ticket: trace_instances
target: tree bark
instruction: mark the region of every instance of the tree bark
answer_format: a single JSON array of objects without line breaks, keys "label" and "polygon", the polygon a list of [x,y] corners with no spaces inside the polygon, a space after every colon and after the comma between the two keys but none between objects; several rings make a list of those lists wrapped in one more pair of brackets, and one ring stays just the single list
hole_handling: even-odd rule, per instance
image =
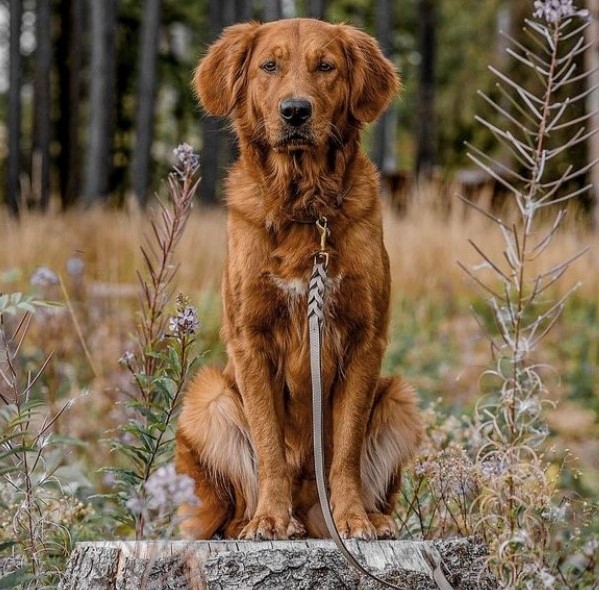
[{"label": "tree bark", "polygon": [[81,167],[79,132],[80,124],[81,59],[82,51],[83,11],[82,0],[62,0],[60,7],[60,27],[59,52],[62,57],[59,61],[60,95],[60,116],[58,128],[59,143],[61,148],[58,163],[60,182],[60,191],[62,208],[66,209],[76,203],[80,193]]},{"label": "tree bark", "polygon": [[[200,197],[203,203],[209,206],[214,206],[218,203],[217,192],[217,186],[221,175],[219,170],[220,156],[224,143],[224,131],[225,123],[223,119],[206,115],[203,120],[201,164],[202,168],[202,181],[200,185]],[[215,41],[224,26],[223,0],[209,0],[209,42]]]},{"label": "tree bark", "polygon": [[154,120],[158,72],[158,53],[160,29],[160,17],[162,10],[162,0],[147,0],[144,6],[139,54],[138,79],[138,93],[136,119],[136,138],[132,166],[132,184],[134,192],[141,205],[146,204],[151,181],[151,154],[154,135]]},{"label": "tree bark", "polygon": [[22,62],[20,46],[20,40],[22,21],[22,0],[10,0],[9,9],[9,78],[8,101],[8,149],[7,202],[8,208],[12,215],[19,216],[21,196],[20,187],[21,153],[20,149],[21,133],[21,88]]},{"label": "tree bark", "polygon": [[[335,590],[380,588],[379,583],[358,576],[347,564],[331,541],[309,540],[305,541],[269,541],[129,542],[82,543],[76,545],[58,590],[140,590],[243,589],[278,590],[285,588]],[[483,566],[487,551],[484,545],[471,539],[457,539],[444,542],[418,542],[396,541],[363,542],[349,541],[350,549],[368,570],[406,590],[439,590],[432,576],[441,577],[456,590],[476,588],[480,590],[490,590],[498,587],[495,579]],[[440,564],[435,574],[431,563]]]},{"label": "tree bark", "polygon": [[[372,156],[374,162],[380,170],[387,173],[394,172],[396,168],[395,147],[397,116],[396,110],[391,106],[379,119],[375,125],[372,148]],[[393,0],[377,0],[375,6],[375,21],[376,35],[384,54],[391,59],[394,51],[393,42],[394,19]]]},{"label": "tree bark", "polygon": [[47,210],[50,196],[50,161],[51,117],[50,73],[52,60],[51,35],[51,5],[50,0],[38,0],[36,15],[36,42],[34,92],[34,116],[33,139],[32,170],[31,174],[32,198],[43,211]]},{"label": "tree bark", "polygon": [[268,22],[281,19],[283,15],[282,14],[281,0],[263,0],[263,17],[262,19],[264,22]]},{"label": "tree bark", "polygon": [[310,0],[309,5],[309,11],[308,13],[309,17],[324,20],[328,3],[327,0]]},{"label": "tree bark", "polygon": [[91,81],[90,96],[90,109],[91,117],[89,133],[89,146],[87,155],[84,194],[88,204],[105,201],[108,197],[111,189],[112,159],[112,148],[115,114],[116,24],[117,0],[89,0],[91,7],[92,32],[91,36],[92,50],[90,77]]},{"label": "tree bark", "polygon": [[[591,23],[587,30],[587,39],[589,43],[594,40],[586,52],[586,68],[593,73],[588,76],[587,85],[589,89],[599,86],[599,0],[589,0],[588,8],[591,13]],[[599,231],[599,164],[595,164],[589,173],[589,179],[593,187],[593,223],[595,231]],[[599,91],[596,89],[588,95],[586,111],[593,114],[588,125],[589,129],[599,129]],[[599,132],[588,139],[588,161],[591,162],[599,158]]]},{"label": "tree bark", "polygon": [[418,96],[417,129],[417,147],[416,172],[418,177],[430,178],[435,164],[435,136],[436,132],[435,119],[435,76],[436,54],[436,23],[437,19],[436,0],[420,0],[418,9],[420,27],[419,40],[421,59]]},{"label": "tree bark", "polygon": [[236,20],[239,22],[244,22],[248,21],[252,19],[254,15],[254,2],[251,0],[235,0],[235,8]]}]

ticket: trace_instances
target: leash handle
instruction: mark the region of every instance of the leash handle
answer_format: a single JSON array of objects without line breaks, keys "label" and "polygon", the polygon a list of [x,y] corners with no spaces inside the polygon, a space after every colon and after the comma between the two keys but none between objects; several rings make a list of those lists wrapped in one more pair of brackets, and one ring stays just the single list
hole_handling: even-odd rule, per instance
[{"label": "leash handle", "polygon": [[[308,304],[309,337],[310,351],[310,362],[312,385],[313,439],[316,481],[319,499],[325,523],[329,533],[338,548],[352,567],[360,573],[386,587],[400,590],[399,587],[372,574],[352,555],[339,533],[332,514],[328,493],[327,479],[324,461],[325,447],[323,421],[323,405],[321,359],[321,349],[322,329],[324,322],[324,306],[326,271],[328,258],[322,250],[316,255],[309,287]],[[447,581],[439,567],[440,563],[435,563],[433,570],[433,579],[441,590],[453,590],[451,585]],[[429,565],[433,565],[429,560]]]}]

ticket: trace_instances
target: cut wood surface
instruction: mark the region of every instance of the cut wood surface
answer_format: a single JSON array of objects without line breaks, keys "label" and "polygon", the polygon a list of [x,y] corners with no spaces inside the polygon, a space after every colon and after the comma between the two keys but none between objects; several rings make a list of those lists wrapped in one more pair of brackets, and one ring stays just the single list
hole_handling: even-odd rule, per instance
[{"label": "cut wood surface", "polygon": [[[380,584],[360,576],[348,566],[331,540],[306,540],[302,541],[201,541],[191,542],[181,541],[107,542],[79,543],[73,552],[59,590],[123,590],[278,589],[312,589],[333,590],[382,588]],[[435,542],[389,541],[366,542],[348,541],[349,549],[370,571],[406,590],[435,590],[440,587],[433,581],[433,570],[435,563],[439,564],[443,576],[455,590],[491,590],[498,586],[484,566],[487,550],[484,544],[471,538]]]}]

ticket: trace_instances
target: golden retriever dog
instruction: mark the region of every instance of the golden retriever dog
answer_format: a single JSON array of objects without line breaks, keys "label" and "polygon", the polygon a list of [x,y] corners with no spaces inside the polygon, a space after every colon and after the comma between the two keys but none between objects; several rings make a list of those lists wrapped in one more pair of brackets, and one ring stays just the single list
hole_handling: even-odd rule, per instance
[{"label": "golden retriever dog", "polygon": [[320,241],[315,222],[325,216],[330,230],[322,361],[328,478],[333,516],[342,537],[366,539],[393,538],[398,531],[391,516],[403,466],[417,448],[422,429],[413,390],[398,377],[380,377],[381,361],[386,347],[389,316],[390,270],[383,239],[378,171],[360,149],[360,130],[387,107],[399,89],[398,75],[373,38],[355,28],[308,19],[293,19],[262,24],[252,23],[230,26],[211,47],[196,71],[195,82],[199,98],[208,114],[229,117],[238,138],[240,157],[230,170],[226,186],[228,250],[222,285],[222,334],[229,358],[224,370],[208,367],[200,371],[186,392],[177,434],[176,463],[179,472],[193,477],[199,504],[181,506],[182,532],[188,538],[211,538],[214,534],[243,539],[284,539],[305,535],[326,536],[315,483],[311,421],[312,415],[307,308],[308,284]]}]

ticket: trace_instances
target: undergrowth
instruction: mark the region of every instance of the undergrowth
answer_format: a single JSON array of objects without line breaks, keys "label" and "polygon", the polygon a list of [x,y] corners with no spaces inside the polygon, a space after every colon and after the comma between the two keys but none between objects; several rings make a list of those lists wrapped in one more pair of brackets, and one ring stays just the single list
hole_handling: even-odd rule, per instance
[{"label": "undergrowth", "polygon": [[563,204],[588,190],[591,186],[575,183],[594,163],[577,170],[559,161],[564,154],[599,130],[585,128],[590,115],[579,117],[574,109],[590,91],[576,91],[576,84],[586,79],[590,72],[580,71],[580,57],[586,50],[584,32],[588,25],[588,12],[576,9],[570,0],[535,2],[534,18],[526,21],[524,41],[508,37],[510,56],[528,68],[530,74],[525,85],[493,67],[500,99],[481,94],[496,118],[477,117],[478,122],[489,129],[504,148],[500,159],[469,145],[471,159],[508,191],[515,204],[516,219],[507,221],[471,202],[471,206],[491,221],[505,243],[501,258],[488,253],[484,243],[469,242],[479,258],[478,264],[460,266],[486,299],[489,312],[476,318],[489,343],[492,364],[481,374],[479,399],[471,419],[441,418],[434,407],[428,409],[429,434],[412,477],[404,490],[400,519],[408,535],[418,531],[426,537],[452,534],[481,536],[489,546],[488,564],[504,588],[594,588],[599,571],[596,556],[599,538],[592,524],[599,513],[595,504],[563,495],[550,470],[552,450],[548,446],[547,410],[554,405],[550,390],[560,381],[553,368],[542,362],[540,353],[546,337],[558,322],[567,300],[577,288],[576,284],[554,299],[552,288],[586,250],[543,267],[545,251],[549,250],[567,215]]}]

